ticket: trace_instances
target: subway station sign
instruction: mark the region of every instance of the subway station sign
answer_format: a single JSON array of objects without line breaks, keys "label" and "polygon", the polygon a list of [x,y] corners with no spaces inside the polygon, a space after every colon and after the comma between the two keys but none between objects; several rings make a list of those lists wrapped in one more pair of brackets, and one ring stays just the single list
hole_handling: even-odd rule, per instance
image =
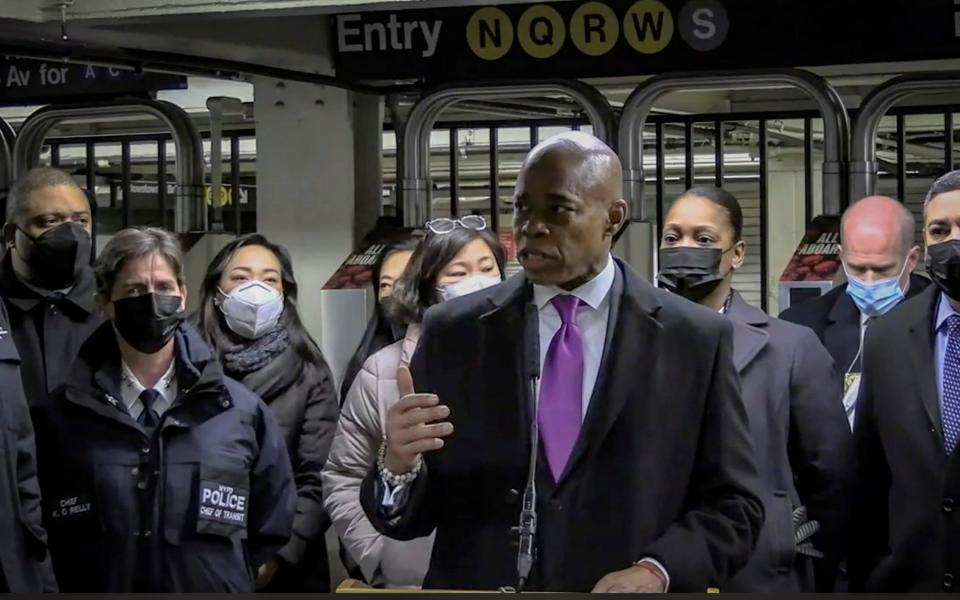
[{"label": "subway station sign", "polygon": [[0,56],[0,104],[40,103],[68,99],[76,100],[91,97],[101,97],[128,94],[145,94],[164,89],[185,89],[187,85],[186,77],[153,73],[138,73],[131,71],[89,65],[27,59]]},{"label": "subway station sign", "polygon": [[331,22],[337,76],[351,80],[423,79],[429,81],[466,81],[476,79],[627,76],[686,70],[808,66],[960,57],[960,6],[953,0],[863,2],[859,0],[594,0],[350,13],[334,15]]}]

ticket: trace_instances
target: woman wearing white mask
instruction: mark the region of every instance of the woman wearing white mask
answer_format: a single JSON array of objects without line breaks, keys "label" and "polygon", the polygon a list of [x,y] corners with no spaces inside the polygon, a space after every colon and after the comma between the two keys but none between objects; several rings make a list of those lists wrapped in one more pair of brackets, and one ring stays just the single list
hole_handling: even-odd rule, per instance
[{"label": "woman wearing white mask", "polygon": [[350,554],[359,564],[366,580],[373,585],[385,587],[419,587],[427,570],[432,546],[432,536],[408,541],[398,541],[387,538],[376,531],[365,516],[359,500],[361,482],[376,459],[387,411],[399,398],[396,376],[399,367],[407,365],[415,350],[423,315],[430,306],[496,285],[503,280],[505,256],[495,234],[488,229],[483,217],[473,215],[457,219],[435,219],[427,224],[427,235],[415,251],[391,298],[384,303],[387,314],[407,325],[406,338],[377,352],[368,359],[348,392],[327,464],[323,472],[324,501],[340,539]]},{"label": "woman wearing white mask", "polygon": [[257,588],[278,592],[328,592],[330,585],[324,534],[330,522],[322,503],[320,473],[328,454],[338,416],[338,399],[333,379],[319,348],[302,324],[297,309],[297,286],[288,252],[259,234],[249,234],[237,238],[222,249],[212,261],[205,276],[197,325],[221,361],[226,374],[242,383],[262,398],[274,413],[284,434],[295,477],[298,497],[297,510],[291,539],[274,557],[259,569]]}]

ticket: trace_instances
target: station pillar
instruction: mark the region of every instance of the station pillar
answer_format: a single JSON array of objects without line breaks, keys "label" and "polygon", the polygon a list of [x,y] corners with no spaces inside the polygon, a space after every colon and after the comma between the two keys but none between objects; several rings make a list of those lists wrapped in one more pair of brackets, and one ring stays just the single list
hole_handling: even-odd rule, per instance
[{"label": "station pillar", "polygon": [[[309,331],[324,346],[321,287],[353,249],[359,225],[375,221],[379,207],[372,198],[378,198],[381,178],[381,131],[382,111],[378,100],[359,96],[338,88],[261,77],[254,79],[254,89],[257,138],[257,179],[258,193],[257,230],[271,240],[283,245],[290,251],[298,281],[302,318]],[[348,341],[339,340],[337,345],[348,345]]]},{"label": "station pillar", "polygon": [[[805,205],[805,174],[803,156],[791,153],[776,157],[771,156],[768,163],[768,206],[766,239],[768,252],[767,297],[768,312],[774,316],[779,312],[778,286],[781,273],[791,258],[806,230]],[[822,168],[820,163],[814,162],[813,185],[813,211],[811,217],[822,213]],[[752,254],[759,250],[747,249]]]}]

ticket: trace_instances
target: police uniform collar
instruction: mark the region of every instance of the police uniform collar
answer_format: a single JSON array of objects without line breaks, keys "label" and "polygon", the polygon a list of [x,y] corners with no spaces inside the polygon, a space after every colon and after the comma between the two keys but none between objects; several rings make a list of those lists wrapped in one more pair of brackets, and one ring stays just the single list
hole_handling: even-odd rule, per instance
[{"label": "police uniform collar", "polygon": [[[176,378],[180,397],[189,392],[216,400],[210,404],[210,410],[202,409],[203,414],[211,415],[233,406],[225,390],[224,377],[219,365],[210,352],[209,348],[194,328],[185,322],[176,330],[174,357]],[[121,398],[121,356],[113,325],[109,320],[99,327],[83,345],[69,380],[69,387],[103,400],[103,394],[116,399]]]},{"label": "police uniform collar", "polygon": [[[23,312],[28,312],[44,300],[44,296],[27,286],[16,274],[12,264],[11,250],[8,250],[0,263],[0,291],[9,302]],[[79,280],[69,291],[61,295],[63,300],[90,314],[94,313],[95,303],[94,299],[95,289],[95,279],[92,267],[86,266],[81,272]]]}]

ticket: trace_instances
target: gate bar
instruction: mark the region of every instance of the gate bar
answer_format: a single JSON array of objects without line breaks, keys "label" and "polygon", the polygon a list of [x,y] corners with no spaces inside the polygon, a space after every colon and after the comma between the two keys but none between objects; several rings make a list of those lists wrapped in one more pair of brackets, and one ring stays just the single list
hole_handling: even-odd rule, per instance
[{"label": "gate bar", "polygon": [[876,156],[876,135],[882,118],[894,105],[910,96],[922,93],[938,93],[955,91],[960,85],[960,71],[934,71],[913,73],[892,78],[871,91],[863,100],[853,125],[850,171],[850,190],[852,200],[876,194],[879,168]]},{"label": "gate bar", "polygon": [[630,203],[632,220],[649,220],[643,210],[643,184],[644,176],[642,134],[643,128],[656,100],[666,93],[683,90],[707,90],[755,88],[774,86],[795,88],[804,92],[816,103],[824,121],[823,205],[825,213],[839,213],[846,204],[844,172],[848,157],[849,118],[838,93],[826,80],[812,73],[797,69],[766,69],[762,70],[716,72],[690,72],[655,76],[637,87],[624,104],[618,134],[618,148],[624,164],[625,195]]},{"label": "gate bar", "polygon": [[13,151],[16,139],[16,133],[6,120],[0,118],[0,207],[4,211],[0,217],[6,222],[6,199],[13,182],[16,176],[13,167]]},{"label": "gate bar", "polygon": [[615,148],[615,119],[613,111],[605,97],[596,88],[575,80],[545,80],[520,83],[479,82],[465,85],[461,84],[442,86],[427,91],[413,107],[407,117],[403,130],[403,158],[398,163],[398,183],[398,202],[402,203],[404,225],[411,227],[421,226],[431,215],[429,159],[430,133],[441,112],[457,102],[469,100],[488,100],[540,94],[563,94],[578,102],[583,108],[596,136]]},{"label": "gate bar", "polygon": [[149,114],[156,117],[169,128],[176,148],[176,176],[177,186],[174,230],[179,233],[191,231],[207,231],[207,213],[203,198],[203,154],[201,138],[189,116],[183,109],[169,102],[134,98],[125,98],[113,102],[80,104],[44,107],[33,113],[24,121],[16,141],[13,154],[13,172],[17,177],[38,164],[43,141],[51,129],[64,120]]}]

